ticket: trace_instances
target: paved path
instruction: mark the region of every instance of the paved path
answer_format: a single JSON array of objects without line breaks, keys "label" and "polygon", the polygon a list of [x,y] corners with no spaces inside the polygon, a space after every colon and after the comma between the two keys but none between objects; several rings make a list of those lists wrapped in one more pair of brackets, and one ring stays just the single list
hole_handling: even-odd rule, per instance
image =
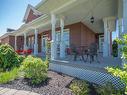
[{"label": "paved path", "polygon": [[20,90],[13,89],[0,87],[0,95],[41,95],[36,93],[33,92]]}]

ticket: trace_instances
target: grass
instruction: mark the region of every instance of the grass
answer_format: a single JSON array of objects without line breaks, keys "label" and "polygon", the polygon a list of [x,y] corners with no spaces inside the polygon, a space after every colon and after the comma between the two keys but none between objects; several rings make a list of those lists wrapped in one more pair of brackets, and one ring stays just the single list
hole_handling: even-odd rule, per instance
[{"label": "grass", "polygon": [[0,84],[4,84],[14,80],[17,78],[18,78],[19,74],[19,68],[14,68],[13,70],[5,72],[0,73]]}]

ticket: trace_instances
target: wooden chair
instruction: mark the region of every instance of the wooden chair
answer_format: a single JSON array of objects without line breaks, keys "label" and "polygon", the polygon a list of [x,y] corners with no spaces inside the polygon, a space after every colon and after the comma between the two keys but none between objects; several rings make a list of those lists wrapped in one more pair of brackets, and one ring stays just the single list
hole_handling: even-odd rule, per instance
[{"label": "wooden chair", "polygon": [[100,63],[98,59],[98,45],[96,43],[92,43],[89,47],[88,54],[90,58],[90,63],[94,61],[94,57],[96,57],[97,62]]}]

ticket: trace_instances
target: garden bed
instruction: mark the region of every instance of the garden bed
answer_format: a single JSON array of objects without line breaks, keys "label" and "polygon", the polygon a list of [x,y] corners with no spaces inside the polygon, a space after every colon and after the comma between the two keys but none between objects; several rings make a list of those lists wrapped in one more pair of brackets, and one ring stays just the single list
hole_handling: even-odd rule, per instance
[{"label": "garden bed", "polygon": [[48,72],[48,77],[47,81],[35,86],[33,86],[30,84],[28,84],[28,79],[20,78],[6,84],[0,84],[0,87],[5,87],[14,89],[23,90],[30,91],[45,95],[62,95],[60,94],[69,95],[74,95],[70,90],[70,89],[66,87],[74,78],[66,75],[62,75],[55,72],[49,71]]},{"label": "garden bed", "polygon": [[[5,84],[0,84],[0,87],[4,87],[8,88],[21,90],[30,91],[44,95],[74,95],[70,89],[69,90],[69,85],[73,82],[71,81],[78,80],[74,78],[63,74],[51,71],[48,71],[48,79],[44,82],[43,82],[38,85],[32,85],[27,81],[29,81],[28,79],[20,78]],[[92,85],[89,85],[90,93],[89,95],[93,95],[94,92],[94,95],[97,95]]]},{"label": "garden bed", "polygon": [[[82,82],[85,82],[87,85],[82,86],[84,90],[83,91],[85,90],[88,91],[88,94],[80,94],[83,95],[100,95],[102,94],[98,94],[95,87],[98,87],[98,85],[91,83],[75,78],[61,73],[59,73],[52,71],[48,71],[48,79],[44,82],[43,82],[38,85],[32,85],[29,81],[31,80],[27,79],[26,79],[22,77],[17,79],[5,84],[0,84],[0,87],[2,87],[14,89],[21,90],[30,91],[41,94],[42,95],[75,95],[71,90],[70,85],[73,84],[74,81],[79,82],[82,84],[84,83]],[[80,85],[81,84],[77,83],[78,85],[76,85],[76,87],[80,86]],[[75,83],[73,86],[73,87],[75,91],[74,85],[75,87]],[[119,93],[118,95],[120,95]],[[77,88],[76,89],[77,91]]]}]

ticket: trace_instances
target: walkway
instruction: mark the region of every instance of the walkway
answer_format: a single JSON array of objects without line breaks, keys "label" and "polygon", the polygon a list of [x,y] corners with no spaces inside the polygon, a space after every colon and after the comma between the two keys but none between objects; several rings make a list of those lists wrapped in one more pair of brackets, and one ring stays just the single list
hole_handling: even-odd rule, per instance
[{"label": "walkway", "polygon": [[20,90],[13,89],[0,87],[0,95],[41,95],[36,93],[33,92]]}]

